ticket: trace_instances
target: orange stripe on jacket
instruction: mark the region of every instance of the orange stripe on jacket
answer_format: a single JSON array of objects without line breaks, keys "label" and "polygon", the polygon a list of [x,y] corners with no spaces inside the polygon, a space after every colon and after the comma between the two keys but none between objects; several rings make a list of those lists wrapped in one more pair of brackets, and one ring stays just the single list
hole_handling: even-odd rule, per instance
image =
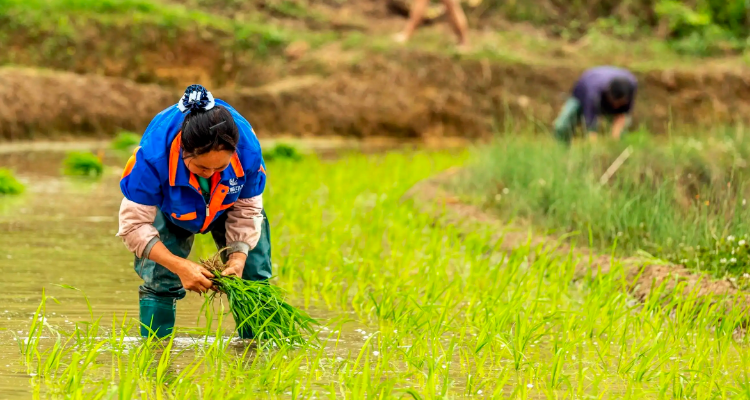
[{"label": "orange stripe on jacket", "polygon": [[221,210],[222,210],[223,202],[228,193],[228,187],[224,185],[219,184],[212,196],[209,206],[209,212],[205,219],[204,223],[201,229],[201,232],[205,232],[208,227],[213,220],[214,216]]},{"label": "orange stripe on jacket", "polygon": [[178,164],[180,159],[181,139],[181,131],[176,136],[171,145],[169,160],[169,178],[170,186],[175,186],[176,175]]},{"label": "orange stripe on jacket", "polygon": [[140,148],[140,146],[137,146],[132,155],[127,162],[121,177],[121,180],[130,175],[135,165],[136,161],[136,155],[138,151]]},{"label": "orange stripe on jacket", "polygon": [[171,216],[176,219],[182,221],[186,221],[193,220],[197,218],[197,213],[195,212],[185,214],[181,215],[177,215],[176,213],[172,213]]},{"label": "orange stripe on jacket", "polygon": [[237,177],[242,177],[245,175],[244,170],[242,166],[238,156],[236,152],[232,155],[231,164]]},{"label": "orange stripe on jacket", "polygon": [[191,172],[190,175],[189,181],[190,185],[194,187],[198,192],[202,194],[202,191],[198,182],[196,175]]},{"label": "orange stripe on jacket", "polygon": [[221,173],[217,171],[212,175],[210,179],[211,195],[215,194],[214,193],[214,190],[217,186],[221,180]]}]

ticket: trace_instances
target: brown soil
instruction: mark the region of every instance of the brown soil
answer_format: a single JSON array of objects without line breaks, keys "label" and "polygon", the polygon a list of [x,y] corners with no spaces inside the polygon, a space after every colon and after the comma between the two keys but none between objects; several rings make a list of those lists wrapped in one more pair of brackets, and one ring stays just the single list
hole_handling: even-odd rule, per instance
[{"label": "brown soil", "polygon": [[[435,177],[420,182],[409,190],[404,196],[404,200],[412,201],[419,211],[431,215],[442,224],[451,225],[469,231],[479,226],[490,226],[498,233],[493,241],[502,239],[501,246],[504,251],[510,251],[529,242],[532,247],[543,246],[550,248],[562,256],[572,255],[574,260],[578,260],[576,279],[593,276],[600,272],[605,274],[610,272],[613,260],[610,255],[598,254],[591,250],[577,245],[574,249],[568,244],[558,238],[537,235],[529,236],[528,230],[504,224],[495,216],[471,205],[463,203],[445,188],[447,182],[458,177],[463,170],[456,168],[447,171]],[[739,290],[728,280],[717,280],[679,265],[658,265],[637,256],[614,260],[623,264],[632,296],[642,301],[658,289],[662,296],[673,294],[678,291],[685,295],[695,292],[699,301],[720,302],[722,307],[731,307],[740,306],[745,310],[750,309],[750,296],[745,292]]]},{"label": "brown soil", "polygon": [[[581,71],[573,68],[534,66],[473,60],[453,60],[439,55],[402,50],[388,54],[372,54],[367,63],[353,64],[341,61],[329,67],[338,71],[327,76],[303,73],[249,89],[213,89],[214,93],[232,104],[255,125],[268,134],[315,135],[339,135],[361,137],[385,135],[406,138],[418,138],[447,136],[478,137],[489,135],[509,119],[522,122],[533,121],[544,128],[550,123],[564,100],[564,93]],[[0,138],[10,139],[29,138],[54,132],[111,133],[120,128],[142,131],[156,112],[177,101],[182,88],[140,84],[125,79],[55,72],[40,72],[0,68],[0,85],[6,89],[0,96],[6,105],[0,112]],[[706,73],[668,72],[641,73],[642,88],[636,107],[637,119],[655,132],[664,132],[671,122],[673,128],[750,122],[750,77],[727,72]],[[335,48],[329,54],[338,55]]]},{"label": "brown soil", "polygon": [[[65,132],[85,135],[110,134],[122,128],[141,132],[156,113],[176,101],[186,85],[199,82],[209,87],[215,94],[231,103],[264,133],[303,136],[340,135],[352,137],[388,136],[400,138],[485,137],[512,122],[548,129],[572,84],[584,69],[606,60],[623,65],[640,61],[616,53],[602,58],[590,43],[567,44],[545,37],[539,31],[520,29],[505,36],[495,32],[471,32],[476,44],[475,52],[460,57],[444,51],[452,38],[448,33],[432,43],[429,34],[449,29],[442,23],[419,31],[415,43],[422,39],[422,48],[396,46],[386,38],[401,27],[405,20],[388,14],[386,4],[368,0],[356,0],[334,8],[322,3],[315,10],[323,13],[329,30],[340,32],[336,27],[345,24],[367,30],[359,45],[346,45],[346,36],[316,47],[305,42],[304,35],[287,45],[286,51],[273,51],[263,57],[234,45],[227,32],[187,31],[177,40],[153,25],[136,32],[124,23],[111,26],[88,25],[65,51],[39,51],[37,36],[15,31],[7,51],[0,55],[0,62],[77,72],[35,72],[31,70],[0,68],[0,101],[0,139],[25,139]],[[717,60],[694,65],[674,64],[674,68],[639,69],[640,86],[635,119],[657,133],[683,125],[692,128],[750,121],[750,72],[742,68],[729,68]],[[536,46],[519,43],[518,39],[540,36]],[[487,46],[504,51],[508,59],[501,59],[496,51],[483,53]],[[363,47],[370,42],[382,41],[382,46]],[[299,22],[282,20],[281,25]]]},{"label": "brown soil", "polygon": [[69,132],[94,134],[114,132],[119,129],[142,130],[157,113],[167,104],[177,102],[173,94],[156,85],[141,85],[125,79],[100,77],[92,75],[79,75],[71,73],[9,68],[1,68],[0,73],[0,85],[3,89],[0,95],[0,138],[13,139],[22,139],[55,136],[57,132]]}]

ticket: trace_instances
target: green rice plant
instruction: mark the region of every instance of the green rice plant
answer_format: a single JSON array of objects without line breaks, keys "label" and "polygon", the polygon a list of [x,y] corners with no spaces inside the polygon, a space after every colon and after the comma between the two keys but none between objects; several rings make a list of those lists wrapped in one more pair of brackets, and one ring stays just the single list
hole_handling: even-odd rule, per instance
[{"label": "green rice plant", "polygon": [[[280,178],[267,195],[269,212],[274,221],[274,284],[303,309],[316,311],[319,346],[259,346],[254,342],[238,341],[224,331],[226,296],[217,297],[199,321],[184,316],[199,314],[201,303],[193,293],[179,303],[177,332],[166,341],[139,338],[137,315],[124,314],[124,309],[137,310],[133,281],[100,285],[96,276],[81,275],[91,304],[48,289],[44,307],[19,299],[8,306],[1,322],[19,337],[19,361],[0,364],[0,373],[29,374],[18,384],[19,397],[61,399],[347,398],[608,398],[639,399],[686,398],[703,400],[746,398],[750,390],[750,350],[743,327],[749,315],[742,307],[726,308],[734,299],[710,298],[696,290],[684,291],[660,284],[642,299],[631,296],[630,269],[616,261],[607,272],[591,276],[578,274],[590,261],[528,243],[507,244],[510,228],[478,224],[463,228],[440,216],[423,213],[401,197],[414,183],[461,163],[469,153],[402,152],[372,155],[347,154],[335,161],[306,157],[298,164],[282,162],[270,166]],[[38,230],[0,230],[0,240],[14,254],[11,260],[0,255],[0,268],[11,268],[27,260],[46,260],[40,268],[70,268],[67,280],[89,269],[92,262],[110,263],[131,273],[132,257],[119,246],[109,246],[111,226],[86,225],[96,252],[81,251],[69,230],[81,228],[73,219],[41,221],[51,231],[44,239],[66,249],[31,246],[24,257],[24,244],[37,242]],[[114,305],[116,315],[107,326],[97,323],[102,315],[111,315],[113,295],[127,302]],[[115,186],[110,193],[96,193],[115,201],[122,197]],[[387,167],[391,180],[369,179],[381,175]],[[207,248],[214,245],[210,235],[201,235]],[[215,254],[215,247],[201,257]]]},{"label": "green rice plant", "polygon": [[[746,203],[750,195],[750,187],[746,184],[750,171],[744,160],[750,157],[750,140],[740,131],[718,131],[707,137],[675,136],[666,142],[642,132],[631,133],[620,142],[607,141],[565,147],[548,138],[520,136],[498,138],[494,144],[477,150],[477,161],[468,167],[467,172],[449,185],[466,200],[494,211],[503,219],[514,220],[560,235],[571,233],[574,240],[588,244],[601,251],[615,246],[617,255],[631,254],[644,250],[661,258],[688,264],[722,276],[729,271],[736,274],[744,269],[740,257],[730,254],[741,250],[723,243],[719,238],[740,237],[750,232],[750,206]],[[631,154],[617,169],[611,169],[615,161],[628,148]],[[709,252],[713,259],[705,259]],[[735,257],[736,263],[728,262]]]},{"label": "green rice plant", "polygon": [[64,166],[64,171],[65,175],[80,176],[97,177],[102,175],[104,169],[102,160],[95,154],[87,152],[70,152],[63,162]]},{"label": "green rice plant", "polygon": [[19,194],[24,191],[24,185],[20,182],[16,178],[11,170],[4,168],[0,168],[0,195],[10,195]]},{"label": "green rice plant", "polygon": [[141,137],[134,133],[126,131],[120,131],[111,143],[112,149],[116,150],[127,151],[131,151],[140,143]]},{"label": "green rice plant", "polygon": [[[281,346],[306,344],[304,333],[312,335],[315,331],[314,326],[320,324],[305,312],[286,303],[279,288],[264,281],[255,281],[245,280],[235,276],[221,276],[225,266],[220,256],[224,249],[215,254],[210,258],[201,260],[202,265],[216,276],[212,281],[216,284],[219,291],[227,295],[231,311],[237,325],[237,329],[249,329],[259,341],[266,341]],[[218,292],[214,292],[206,298],[209,303],[213,301]]]},{"label": "green rice plant", "polygon": [[277,160],[287,160],[298,161],[302,159],[302,155],[296,148],[289,144],[279,143],[269,150],[263,152],[263,157],[266,162]]}]

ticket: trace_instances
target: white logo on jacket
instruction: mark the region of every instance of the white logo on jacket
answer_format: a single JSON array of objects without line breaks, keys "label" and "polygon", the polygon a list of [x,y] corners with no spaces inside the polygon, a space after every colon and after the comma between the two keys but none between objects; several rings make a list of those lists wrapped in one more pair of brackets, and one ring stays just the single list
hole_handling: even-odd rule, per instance
[{"label": "white logo on jacket", "polygon": [[230,186],[229,191],[230,194],[234,194],[239,193],[242,189],[244,185],[238,185],[238,182],[236,178],[231,178],[229,181]]}]

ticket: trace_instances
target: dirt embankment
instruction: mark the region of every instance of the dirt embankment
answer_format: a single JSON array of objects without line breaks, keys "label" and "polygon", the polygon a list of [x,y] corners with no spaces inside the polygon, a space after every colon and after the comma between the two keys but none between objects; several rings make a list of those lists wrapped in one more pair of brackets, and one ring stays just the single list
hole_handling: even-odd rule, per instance
[{"label": "dirt embankment", "polygon": [[[546,126],[552,121],[569,87],[581,71],[572,68],[534,66],[466,59],[455,60],[439,55],[402,50],[370,55],[365,61],[329,61],[322,73],[313,62],[310,70],[291,62],[286,73],[273,72],[271,67],[259,73],[278,78],[263,86],[212,88],[214,93],[233,104],[266,134],[371,136],[418,137],[452,136],[477,137],[492,133],[508,119]],[[81,134],[109,134],[119,129],[142,130],[156,113],[178,99],[183,87],[136,83],[126,79],[12,68],[0,69],[0,100],[4,106],[0,111],[0,139],[21,139],[61,132]],[[672,121],[672,127],[750,122],[750,76],[726,72],[687,72],[655,71],[639,75],[641,87],[636,106],[637,121],[645,123],[653,132],[664,132]],[[193,74],[207,71],[210,76],[211,67],[194,69]]]},{"label": "dirt embankment", "polygon": [[[588,66],[575,63],[528,63],[486,58],[477,52],[460,58],[440,51],[425,51],[395,46],[367,46],[368,35],[388,35],[403,25],[403,19],[387,15],[386,6],[377,0],[358,0],[337,6],[325,5],[306,11],[307,17],[255,24],[229,18],[235,13],[257,14],[257,5],[242,3],[237,11],[223,0],[204,0],[206,10],[223,10],[228,14],[204,14],[215,25],[198,24],[184,16],[170,28],[168,22],[180,15],[169,7],[161,24],[145,18],[128,18],[126,12],[113,22],[110,14],[93,18],[77,12],[69,15],[74,34],[0,14],[0,21],[11,27],[1,41],[0,62],[52,70],[0,68],[0,140],[53,136],[61,132],[76,135],[109,135],[120,129],[142,131],[157,112],[177,101],[185,86],[200,82],[241,111],[264,134],[311,136],[335,134],[352,137],[389,136],[400,138],[419,138],[448,136],[479,137],[501,131],[509,120],[547,129],[579,74]],[[690,71],[655,71],[638,74],[641,82],[635,118],[656,133],[674,127],[750,122],[750,71],[727,71],[696,68]],[[340,36],[339,21],[356,21],[366,35]],[[500,11],[483,11],[480,4],[470,14],[475,22]],[[325,27],[311,30],[304,22],[311,19]]]},{"label": "dirt embankment", "polygon": [[0,105],[0,138],[9,139],[26,139],[55,136],[59,133],[92,135],[112,133],[119,129],[141,130],[145,128],[153,116],[166,104],[176,102],[170,92],[156,85],[142,85],[125,79],[26,69],[4,68],[0,70]]}]

